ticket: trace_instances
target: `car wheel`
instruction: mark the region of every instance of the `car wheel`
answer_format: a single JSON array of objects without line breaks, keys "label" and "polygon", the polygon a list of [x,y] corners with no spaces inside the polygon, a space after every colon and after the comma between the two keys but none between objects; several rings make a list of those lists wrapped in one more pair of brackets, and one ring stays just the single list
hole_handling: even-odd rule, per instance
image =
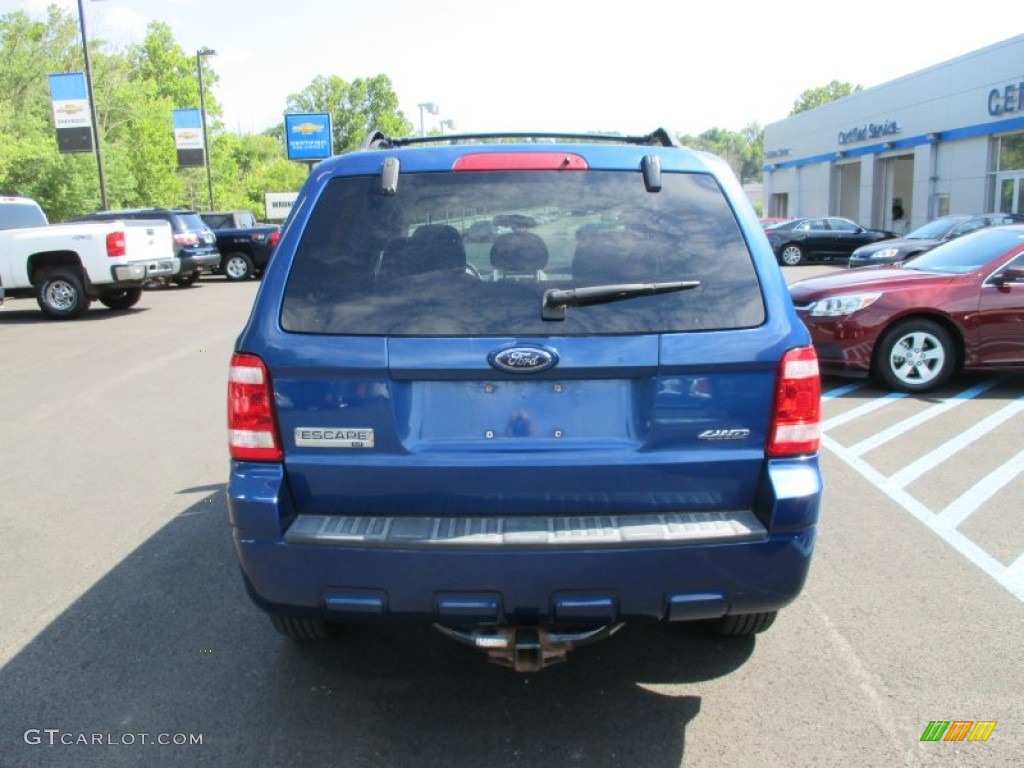
[{"label": "car wheel", "polygon": [[326,639],[329,634],[329,625],[325,620],[313,617],[270,614],[271,623],[278,632],[284,636],[297,641],[316,641]]},{"label": "car wheel", "polygon": [[221,270],[228,281],[241,281],[249,279],[254,274],[254,266],[252,260],[247,254],[239,252],[234,252],[224,256],[221,265]]},{"label": "car wheel", "polygon": [[137,304],[142,295],[142,288],[127,288],[107,291],[100,294],[99,301],[105,306],[113,310],[125,310]]},{"label": "car wheel", "polygon": [[78,275],[71,271],[55,271],[45,274],[36,287],[36,296],[39,307],[51,319],[74,319],[83,315],[89,308],[91,300],[85,293],[82,281]]},{"label": "car wheel", "polygon": [[191,287],[199,278],[200,273],[197,272],[175,276],[172,281],[178,286],[184,288]]},{"label": "car wheel", "polygon": [[712,628],[717,634],[732,636],[744,636],[757,634],[766,630],[773,624],[777,616],[777,611],[759,613],[727,615],[710,623]]},{"label": "car wheel", "polygon": [[884,333],[878,343],[874,366],[878,378],[892,389],[905,392],[921,392],[937,386],[945,381],[952,373],[956,365],[956,353],[953,341],[948,331],[936,322],[925,319],[912,319],[897,324]]},{"label": "car wheel", "polygon": [[799,264],[803,261],[803,254],[802,250],[798,245],[792,244],[785,245],[780,253],[780,260],[782,264],[789,266],[795,266]]}]

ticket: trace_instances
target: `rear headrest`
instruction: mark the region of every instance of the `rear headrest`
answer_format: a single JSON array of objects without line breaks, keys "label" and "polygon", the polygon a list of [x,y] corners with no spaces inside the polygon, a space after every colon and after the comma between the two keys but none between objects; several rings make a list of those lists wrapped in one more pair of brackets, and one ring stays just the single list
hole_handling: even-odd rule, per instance
[{"label": "rear headrest", "polygon": [[531,232],[513,232],[500,235],[495,239],[490,252],[490,261],[493,268],[513,273],[533,273],[544,268],[548,261],[548,250],[543,238]]},{"label": "rear headrest", "polygon": [[442,270],[455,270],[464,271],[466,267],[466,253],[461,236],[455,227],[448,225],[424,225],[415,230],[410,239],[412,247],[415,266],[412,272],[419,273]]},{"label": "rear headrest", "polygon": [[636,235],[626,232],[606,232],[587,237],[578,242],[573,259],[572,267],[573,281],[579,284],[628,283],[646,283],[658,281],[659,265],[649,243]]},{"label": "rear headrest", "polygon": [[416,271],[416,266],[413,260],[414,252],[409,238],[394,238],[388,242],[383,252],[378,275],[379,279],[387,279],[406,276],[412,274]]}]

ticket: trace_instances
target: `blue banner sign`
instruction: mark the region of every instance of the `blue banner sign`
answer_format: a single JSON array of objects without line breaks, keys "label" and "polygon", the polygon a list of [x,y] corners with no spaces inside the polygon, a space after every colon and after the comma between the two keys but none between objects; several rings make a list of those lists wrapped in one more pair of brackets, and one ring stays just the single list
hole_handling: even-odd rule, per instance
[{"label": "blue banner sign", "polygon": [[332,141],[331,120],[329,114],[303,114],[289,113],[284,115],[288,159],[295,161],[318,161],[328,158],[333,154]]},{"label": "blue banner sign", "polygon": [[202,125],[202,115],[199,109],[192,108],[172,109],[172,120],[179,167],[205,167],[205,144]]},{"label": "blue banner sign", "polygon": [[84,73],[77,73],[50,74],[48,78],[59,151],[63,153],[86,152],[93,152],[93,141],[91,113],[86,82]]}]

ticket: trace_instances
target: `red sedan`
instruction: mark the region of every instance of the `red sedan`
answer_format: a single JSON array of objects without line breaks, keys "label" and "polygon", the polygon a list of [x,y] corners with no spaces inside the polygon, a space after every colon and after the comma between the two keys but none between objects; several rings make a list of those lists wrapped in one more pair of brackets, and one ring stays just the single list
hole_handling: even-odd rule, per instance
[{"label": "red sedan", "polygon": [[1024,367],[1024,225],[990,228],[955,240],[902,264],[846,271],[794,283],[789,287],[795,306],[812,335],[822,372],[844,375],[873,375],[892,389],[916,393],[938,386],[959,368]]}]

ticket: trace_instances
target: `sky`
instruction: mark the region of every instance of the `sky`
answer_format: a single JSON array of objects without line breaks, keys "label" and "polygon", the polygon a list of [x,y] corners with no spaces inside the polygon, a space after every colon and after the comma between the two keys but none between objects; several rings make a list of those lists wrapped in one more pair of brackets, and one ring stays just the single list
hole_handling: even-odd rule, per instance
[{"label": "sky", "polygon": [[[148,22],[166,22],[186,53],[208,46],[218,52],[204,64],[219,77],[212,91],[223,112],[224,128],[237,133],[256,133],[282,121],[288,95],[302,91],[318,74],[347,80],[388,75],[405,116],[419,129],[421,112],[427,132],[452,119],[457,132],[530,131],[647,133],[661,126],[677,134],[697,134],[714,127],[738,131],[754,121],[762,126],[784,119],[802,92],[837,80],[870,88],[1021,34],[1019,3],[1000,0],[952,11],[932,3],[865,0],[829,3],[781,0],[774,2],[692,2],[653,0],[638,4],[572,0],[520,0],[499,4],[483,0],[326,0],[305,3],[253,0],[82,0],[89,39],[103,39],[110,49],[121,50],[142,40]],[[47,5],[56,4],[77,14],[76,0],[0,0],[0,16],[18,10],[42,20]],[[418,107],[427,102],[438,106],[436,116]]]}]

